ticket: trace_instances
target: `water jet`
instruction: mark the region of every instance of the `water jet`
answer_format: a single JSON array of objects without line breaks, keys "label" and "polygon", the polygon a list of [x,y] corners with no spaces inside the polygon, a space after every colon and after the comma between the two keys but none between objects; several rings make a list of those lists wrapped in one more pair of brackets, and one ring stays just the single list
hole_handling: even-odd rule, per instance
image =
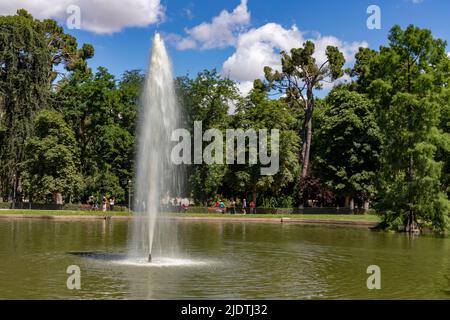
[{"label": "water jet", "polygon": [[150,61],[142,91],[140,104],[139,121],[137,128],[138,146],[136,164],[136,180],[133,201],[133,213],[135,218],[132,225],[130,244],[130,258],[147,259],[151,263],[154,250],[160,256],[173,256],[177,254],[177,235],[173,225],[163,219],[158,219],[164,214],[161,208],[161,200],[168,195],[177,196],[181,195],[182,178],[179,167],[172,163],[170,155],[172,148],[171,136],[173,131],[179,127],[181,111],[176,99],[172,67],[164,42],[159,33],[155,33],[151,50]]}]

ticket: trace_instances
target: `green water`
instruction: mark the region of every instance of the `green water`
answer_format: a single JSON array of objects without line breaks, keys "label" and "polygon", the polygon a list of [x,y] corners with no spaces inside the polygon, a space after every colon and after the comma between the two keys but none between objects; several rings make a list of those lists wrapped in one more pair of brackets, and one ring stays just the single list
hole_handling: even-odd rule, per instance
[{"label": "green water", "polygon": [[[127,253],[128,221],[111,221],[61,222],[38,220],[20,220],[10,221],[0,220],[0,299],[7,299],[252,299],[450,299],[450,239],[426,236],[412,238],[401,234],[378,233],[359,228],[341,228],[238,222],[201,222],[175,221],[182,257],[191,260],[192,264],[154,267],[121,264],[116,261],[102,260],[73,255],[69,252],[99,252],[107,254]],[[366,272],[368,265],[378,265],[381,269],[381,290],[367,290],[366,281],[368,276]],[[66,270],[69,265],[78,265],[81,270],[81,290],[69,290],[66,285],[67,277]]]}]

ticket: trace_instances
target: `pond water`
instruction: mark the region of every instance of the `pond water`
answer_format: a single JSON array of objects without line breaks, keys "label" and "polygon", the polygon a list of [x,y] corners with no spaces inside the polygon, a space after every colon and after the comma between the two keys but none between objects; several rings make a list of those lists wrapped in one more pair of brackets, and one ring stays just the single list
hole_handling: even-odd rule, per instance
[{"label": "pond water", "polygon": [[[430,236],[411,237],[401,234],[374,232],[361,228],[332,227],[269,223],[173,221],[177,230],[181,255],[178,259],[161,258],[151,266],[143,262],[122,260],[126,253],[130,221],[90,221],[0,220],[0,299],[450,299],[450,239]],[[78,265],[81,271],[81,290],[67,290],[66,281],[69,276],[66,272],[69,265]],[[381,269],[381,290],[368,290],[366,283],[369,276],[366,272],[369,265],[378,265]]]}]

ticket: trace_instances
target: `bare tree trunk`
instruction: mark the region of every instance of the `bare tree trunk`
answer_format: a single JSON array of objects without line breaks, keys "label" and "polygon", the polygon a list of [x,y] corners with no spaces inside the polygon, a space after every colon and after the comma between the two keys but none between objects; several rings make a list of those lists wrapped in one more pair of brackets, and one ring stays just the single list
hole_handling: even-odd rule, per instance
[{"label": "bare tree trunk", "polygon": [[304,150],[302,150],[303,154],[303,159],[301,176],[303,179],[307,177],[309,168],[310,160],[312,136],[312,112],[307,112],[307,117],[305,120],[306,124],[305,129],[306,134],[305,137]]},{"label": "bare tree trunk", "polygon": [[312,119],[314,107],[314,98],[312,88],[308,88],[307,93],[307,105],[305,109],[305,116],[303,128],[304,141],[302,141],[302,166],[301,177],[302,179],[306,178],[309,172],[310,159],[312,138]]}]

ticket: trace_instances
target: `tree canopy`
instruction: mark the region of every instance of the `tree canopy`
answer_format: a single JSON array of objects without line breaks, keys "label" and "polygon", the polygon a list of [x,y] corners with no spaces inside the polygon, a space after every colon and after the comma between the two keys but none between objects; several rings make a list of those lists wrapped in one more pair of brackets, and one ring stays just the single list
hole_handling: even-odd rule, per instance
[{"label": "tree canopy", "polygon": [[[274,151],[271,142],[279,149],[279,170],[273,175],[261,175],[262,161],[250,162],[250,143],[245,147],[245,164],[215,164],[199,163],[182,166],[188,184],[180,196],[191,197],[202,206],[219,196],[226,198],[253,199],[257,206],[343,206],[367,210],[370,204],[384,218],[383,227],[414,232],[426,226],[442,232],[449,227],[448,218],[450,211],[450,59],[446,53],[447,43],[434,37],[431,31],[411,25],[404,29],[398,26],[391,28],[386,44],[377,49],[359,48],[353,68],[344,71],[345,59],[337,47],[326,47],[324,61],[318,61],[314,42],[306,41],[302,46],[280,53],[281,69],[264,68],[265,79],[255,80],[253,90],[246,96],[240,96],[236,83],[215,70],[205,70],[192,77],[187,76],[175,78],[184,127],[194,134],[194,122],[202,121],[202,134],[208,129],[218,129],[225,138],[227,130],[278,130],[280,137],[278,143],[269,135],[269,154]],[[0,199],[21,201],[52,202],[61,198],[66,203],[83,203],[91,196],[110,196],[116,198],[116,202],[128,205],[130,183],[135,175],[136,122],[145,75],[139,70],[130,70],[119,76],[112,75],[104,66],[92,72],[87,61],[94,55],[94,48],[88,44],[81,45],[54,20],[37,20],[24,10],[19,10],[15,16],[0,16]],[[333,83],[345,73],[351,76],[346,85]],[[334,86],[319,99],[317,92],[327,84]],[[234,151],[234,160],[243,155]],[[202,150],[210,144],[203,140]]]}]

